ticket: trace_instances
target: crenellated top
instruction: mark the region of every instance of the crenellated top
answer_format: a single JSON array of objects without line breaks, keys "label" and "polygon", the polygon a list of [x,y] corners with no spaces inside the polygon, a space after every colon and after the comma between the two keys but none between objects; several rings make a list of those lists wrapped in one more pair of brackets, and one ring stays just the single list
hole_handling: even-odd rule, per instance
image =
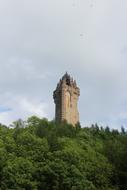
[{"label": "crenellated top", "polygon": [[63,84],[65,84],[69,86],[74,88],[78,88],[75,80],[73,80],[73,78],[66,72],[63,77],[62,77],[57,85],[57,89],[58,88]]}]

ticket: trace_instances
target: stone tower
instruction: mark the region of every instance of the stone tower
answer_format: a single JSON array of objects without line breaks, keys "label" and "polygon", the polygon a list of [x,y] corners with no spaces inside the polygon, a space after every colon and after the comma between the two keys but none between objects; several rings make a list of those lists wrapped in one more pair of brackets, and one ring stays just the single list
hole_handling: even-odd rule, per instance
[{"label": "stone tower", "polygon": [[60,122],[66,120],[67,122],[68,123],[73,125],[74,127],[79,121],[79,115],[77,105],[79,94],[80,96],[80,91],[78,87],[77,86],[76,81],[72,78],[66,73],[62,78],[57,85],[57,87],[53,94],[54,101],[56,106],[55,111],[55,118],[56,122]]}]

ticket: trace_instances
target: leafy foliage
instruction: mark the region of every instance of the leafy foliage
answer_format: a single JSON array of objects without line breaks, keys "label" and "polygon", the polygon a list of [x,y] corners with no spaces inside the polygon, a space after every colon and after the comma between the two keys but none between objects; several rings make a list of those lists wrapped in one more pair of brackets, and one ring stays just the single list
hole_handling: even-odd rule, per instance
[{"label": "leafy foliage", "polygon": [[98,124],[93,125],[89,128],[81,128],[80,123],[75,127],[69,125],[65,122],[58,124],[53,121],[50,122],[46,119],[42,119],[32,116],[25,124],[21,120],[13,123],[12,128],[1,125],[0,126],[0,190],[76,190],[126,190],[127,186],[127,134],[124,128],[122,127],[120,132],[116,130],[112,130],[108,127],[104,128],[97,125]]}]

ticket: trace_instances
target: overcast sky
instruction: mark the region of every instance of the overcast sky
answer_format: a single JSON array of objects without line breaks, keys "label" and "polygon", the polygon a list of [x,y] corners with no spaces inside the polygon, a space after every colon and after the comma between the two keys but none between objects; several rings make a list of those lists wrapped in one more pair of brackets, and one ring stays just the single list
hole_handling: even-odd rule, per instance
[{"label": "overcast sky", "polygon": [[119,128],[123,125],[126,129],[127,125],[127,0],[17,0],[0,0],[0,123],[8,124],[19,118],[26,119],[28,116],[35,115],[52,119],[54,118],[54,104],[52,95],[58,81],[67,70],[76,80],[81,91],[81,95],[79,99],[79,103],[80,121],[83,126],[89,125],[96,122],[104,126],[109,125],[110,127]]}]

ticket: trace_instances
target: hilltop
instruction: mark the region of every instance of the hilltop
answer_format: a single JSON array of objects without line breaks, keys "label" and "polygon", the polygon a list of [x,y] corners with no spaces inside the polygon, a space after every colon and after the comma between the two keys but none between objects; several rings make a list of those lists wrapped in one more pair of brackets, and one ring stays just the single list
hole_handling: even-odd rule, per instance
[{"label": "hilltop", "polygon": [[99,127],[97,124],[90,127],[81,128],[80,124],[75,127],[64,122],[61,124],[57,124],[53,121],[49,121],[46,119],[41,119],[34,116],[27,119],[25,128],[17,122],[14,123],[13,128],[9,128],[1,124],[0,127],[0,187],[1,190],[125,190],[127,186],[127,134],[123,127],[121,132],[108,128]]}]

